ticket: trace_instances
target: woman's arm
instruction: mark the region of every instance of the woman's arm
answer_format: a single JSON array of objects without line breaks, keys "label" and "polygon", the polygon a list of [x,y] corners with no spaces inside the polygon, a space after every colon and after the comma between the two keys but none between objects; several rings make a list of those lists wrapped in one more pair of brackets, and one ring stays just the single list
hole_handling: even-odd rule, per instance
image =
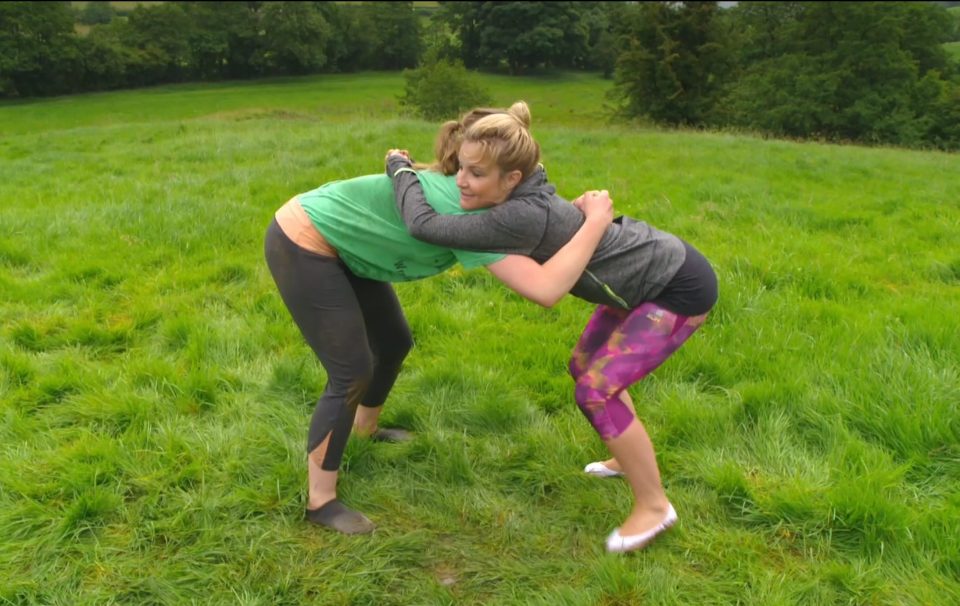
[{"label": "woman's arm", "polygon": [[[582,275],[613,216],[612,200],[605,191],[586,193],[572,202],[585,214],[585,222],[569,241],[542,265],[530,257],[513,254],[486,267],[504,284],[522,296],[544,307],[551,307],[570,291]],[[501,226],[491,229],[494,218],[490,212],[473,215],[443,215],[436,212],[427,202],[417,175],[410,167],[409,159],[399,154],[387,154],[387,170],[393,181],[398,207],[405,223],[414,237],[435,244],[454,248],[493,251],[504,248],[516,249],[518,244],[527,245],[522,225]]]},{"label": "woman's arm", "polygon": [[586,214],[585,222],[571,240],[542,265],[529,257],[510,255],[500,261],[488,265],[487,269],[507,286],[522,296],[542,306],[550,308],[569,292],[583,273],[595,249],[613,218],[612,201],[605,190],[600,192],[585,194],[573,202]]},{"label": "woman's arm", "polygon": [[393,183],[397,206],[406,227],[414,238],[439,246],[467,250],[516,253],[529,251],[542,236],[543,224],[536,216],[529,215],[528,220],[505,225],[499,220],[499,214],[490,211],[474,214],[463,214],[451,215],[438,213],[427,201],[417,173],[413,170],[409,159],[396,153],[387,155],[387,172]]}]

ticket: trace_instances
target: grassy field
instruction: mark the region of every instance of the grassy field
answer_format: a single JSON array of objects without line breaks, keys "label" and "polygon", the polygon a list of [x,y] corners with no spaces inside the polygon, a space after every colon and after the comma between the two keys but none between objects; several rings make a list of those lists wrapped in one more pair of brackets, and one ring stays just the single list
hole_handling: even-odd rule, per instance
[{"label": "grassy field", "polygon": [[340,536],[303,524],[306,426],[325,377],[282,306],[262,259],[262,236],[274,210],[292,195],[331,180],[381,171],[385,149],[402,146],[425,159],[436,127],[396,111],[403,79],[395,73],[160,88],[0,104],[0,604],[868,604],[924,605],[960,603],[960,156],[940,153],[764,140],[729,134],[660,131],[606,123],[602,106],[608,82],[591,76],[484,78],[499,104],[528,100],[550,178],[567,198],[599,186],[610,190],[619,210],[690,240],[712,260],[720,279],[721,299],[706,326],[632,394],[657,450],[665,483],[681,519],[677,527],[644,552],[617,557],[603,552],[603,537],[626,516],[631,500],[625,482],[584,477],[583,464],[604,457],[603,446],[574,405],[565,361],[592,307],[572,298],[547,311],[520,299],[479,269],[397,286],[417,342],[383,416],[418,432],[409,445],[349,442],[340,495],[379,524],[370,537]]}]

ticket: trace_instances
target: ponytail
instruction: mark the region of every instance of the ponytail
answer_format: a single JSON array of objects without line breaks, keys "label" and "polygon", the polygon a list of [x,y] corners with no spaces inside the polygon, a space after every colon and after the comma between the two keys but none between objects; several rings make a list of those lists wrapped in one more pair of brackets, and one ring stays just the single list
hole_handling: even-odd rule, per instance
[{"label": "ponytail", "polygon": [[462,140],[463,126],[460,122],[451,120],[444,123],[441,127],[436,139],[434,148],[435,156],[435,162],[428,166],[416,165],[415,169],[428,168],[442,173],[446,175],[451,175],[457,172],[459,168],[458,153]]}]

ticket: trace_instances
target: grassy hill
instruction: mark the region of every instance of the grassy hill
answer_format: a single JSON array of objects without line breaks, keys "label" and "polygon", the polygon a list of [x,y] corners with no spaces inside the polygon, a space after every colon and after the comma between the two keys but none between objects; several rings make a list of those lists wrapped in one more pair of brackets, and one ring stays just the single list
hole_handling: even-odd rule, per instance
[{"label": "grassy hill", "polygon": [[547,311],[517,297],[480,269],[396,285],[417,342],[384,412],[385,420],[417,431],[409,445],[348,443],[340,494],[379,525],[373,536],[347,538],[303,524],[306,426],[325,377],[285,311],[263,262],[262,237],[275,209],[293,195],[331,180],[381,172],[384,151],[399,146],[428,158],[436,125],[402,115],[396,102],[403,80],[398,74],[361,74],[149,89],[0,104],[0,512],[0,602],[16,604],[943,604],[960,602],[960,320],[955,312],[960,286],[960,173],[956,154],[756,139],[732,133],[672,132],[607,122],[602,104],[609,82],[587,75],[523,78],[482,76],[499,104],[528,100],[549,176],[567,198],[599,186],[610,190],[618,210],[688,239],[711,259],[720,280],[720,301],[707,323],[675,356],[631,392],[655,445],[679,525],[643,553],[606,555],[602,539],[629,511],[627,485],[585,477],[582,465],[604,457],[603,446],[574,405],[566,359],[593,307],[571,297]]}]

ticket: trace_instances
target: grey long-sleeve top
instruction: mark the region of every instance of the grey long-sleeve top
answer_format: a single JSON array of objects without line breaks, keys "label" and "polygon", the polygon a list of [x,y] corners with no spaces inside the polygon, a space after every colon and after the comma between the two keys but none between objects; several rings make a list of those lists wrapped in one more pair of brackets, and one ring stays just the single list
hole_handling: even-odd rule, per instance
[{"label": "grey long-sleeve top", "polygon": [[[438,214],[427,202],[417,175],[405,158],[391,155],[386,172],[391,176],[399,210],[408,229],[415,238],[437,245],[461,249],[525,255],[543,264],[573,237],[585,221],[583,212],[557,195],[555,187],[548,183],[542,166],[516,187],[510,199],[482,213],[463,215]],[[678,237],[622,215],[608,226],[585,271],[570,292],[575,296],[594,303],[629,309],[656,297],[675,274],[685,259],[685,249]]]}]

